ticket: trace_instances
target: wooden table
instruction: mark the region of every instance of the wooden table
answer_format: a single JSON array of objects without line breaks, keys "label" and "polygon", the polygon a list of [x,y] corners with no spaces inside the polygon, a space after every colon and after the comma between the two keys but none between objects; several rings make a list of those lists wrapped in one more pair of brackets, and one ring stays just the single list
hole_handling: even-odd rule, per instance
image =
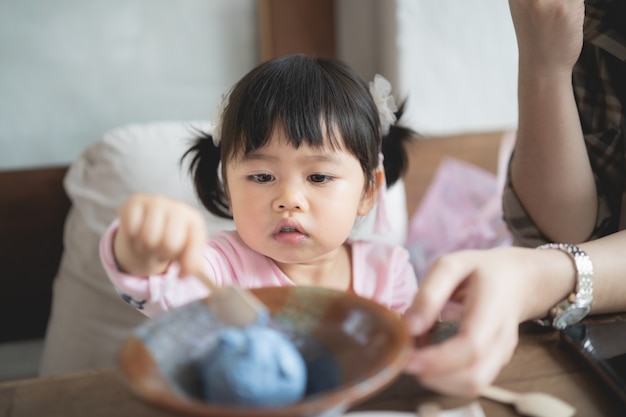
[{"label": "wooden table", "polygon": [[[0,417],[113,417],[174,416],[172,414],[148,405],[132,393],[115,369],[104,369],[60,376],[15,381],[0,383]],[[618,417],[626,415],[626,408],[575,355],[559,342],[559,335],[555,332],[521,326],[520,331],[520,342],[512,360],[503,370],[496,381],[497,385],[517,391],[541,391],[555,395],[577,407],[577,416]],[[425,390],[410,376],[402,375],[385,390],[374,397],[354,406],[352,410],[388,410],[413,411],[421,402],[436,401],[444,408],[453,408],[466,404],[469,400],[442,396]],[[479,399],[487,417],[496,416],[517,416],[512,408],[484,399]]]}]

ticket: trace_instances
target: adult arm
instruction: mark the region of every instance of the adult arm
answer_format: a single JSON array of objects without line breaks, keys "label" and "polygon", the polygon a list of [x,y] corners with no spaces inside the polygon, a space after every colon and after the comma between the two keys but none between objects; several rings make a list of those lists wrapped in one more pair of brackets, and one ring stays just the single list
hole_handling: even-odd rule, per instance
[{"label": "adult arm", "polygon": [[582,0],[555,0],[547,1],[525,0],[509,0],[518,43],[519,56],[518,91],[519,119],[517,140],[510,168],[510,178],[515,194],[542,234],[552,241],[569,242],[582,242],[590,236],[594,228],[598,201],[594,178],[584,140],[572,86],[572,70],[582,48],[583,36],[584,4]]}]

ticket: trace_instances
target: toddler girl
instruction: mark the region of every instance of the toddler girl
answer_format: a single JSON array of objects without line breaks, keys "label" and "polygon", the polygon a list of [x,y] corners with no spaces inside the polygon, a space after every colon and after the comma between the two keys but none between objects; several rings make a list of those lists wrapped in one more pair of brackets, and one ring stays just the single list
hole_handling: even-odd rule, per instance
[{"label": "toddler girl", "polygon": [[[190,170],[200,201],[211,213],[234,220],[236,231],[221,232],[207,239],[202,213],[181,202],[155,195],[139,194],[131,196],[119,209],[119,217],[102,238],[100,251],[104,266],[111,280],[126,301],[150,316],[208,295],[208,291],[193,273],[203,270],[220,286],[235,284],[245,288],[291,285],[323,286],[357,293],[401,313],[411,304],[417,289],[417,282],[406,249],[379,242],[351,240],[349,235],[355,224],[375,206],[379,195],[403,174],[408,159],[403,145],[415,135],[411,130],[393,125],[402,111],[396,109],[388,82],[378,75],[369,88],[354,71],[339,61],[294,55],[278,58],[260,65],[245,75],[223,99],[213,132],[201,135],[182,158],[191,158]],[[378,225],[384,225],[383,207],[378,203]],[[384,173],[382,164],[383,152],[386,161]]]}]

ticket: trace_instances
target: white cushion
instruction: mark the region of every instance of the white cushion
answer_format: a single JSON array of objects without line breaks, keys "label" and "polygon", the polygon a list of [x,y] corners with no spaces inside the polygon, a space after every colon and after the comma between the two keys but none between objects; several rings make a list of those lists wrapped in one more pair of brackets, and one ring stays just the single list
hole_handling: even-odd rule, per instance
[{"label": "white cushion", "polygon": [[[209,122],[162,121],[124,126],[105,133],[103,137],[87,148],[71,165],[64,182],[65,189],[72,202],[65,226],[64,251],[54,286],[52,309],[45,340],[40,373],[46,375],[115,366],[116,354],[121,342],[131,329],[146,318],[120,299],[106,276],[99,259],[98,246],[101,235],[116,216],[117,208],[133,192],[151,192],[169,196],[200,207],[187,172],[188,164],[180,165],[180,159],[195,135],[194,127],[206,130],[210,128]],[[387,191],[386,204],[392,232],[383,236],[372,234],[374,212],[362,221],[353,236],[378,239],[403,244],[406,236],[408,219],[406,208],[404,184],[400,182]],[[234,228],[233,222],[206,213],[208,233]]]}]

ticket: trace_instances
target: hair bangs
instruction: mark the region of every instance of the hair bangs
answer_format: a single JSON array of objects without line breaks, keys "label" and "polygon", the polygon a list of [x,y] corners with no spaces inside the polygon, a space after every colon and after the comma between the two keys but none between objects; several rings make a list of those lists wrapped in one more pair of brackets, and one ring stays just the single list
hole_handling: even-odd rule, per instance
[{"label": "hair bangs", "polygon": [[[194,174],[195,185],[202,202],[212,213],[222,217],[229,217],[226,170],[227,164],[263,147],[279,132],[296,149],[303,144],[313,147],[326,147],[349,152],[359,161],[366,178],[367,188],[376,183],[376,171],[380,166],[380,155],[384,154],[386,163],[384,167],[388,185],[393,184],[405,170],[407,161],[404,145],[416,133],[410,129],[392,125],[385,138],[386,146],[382,146],[383,135],[378,109],[368,86],[355,71],[341,61],[300,55],[287,55],[262,63],[240,79],[226,96],[218,108],[221,116],[216,127],[217,136],[208,135],[200,138],[187,154],[194,158],[190,169]],[[402,114],[402,105],[396,115],[398,120]]]}]

